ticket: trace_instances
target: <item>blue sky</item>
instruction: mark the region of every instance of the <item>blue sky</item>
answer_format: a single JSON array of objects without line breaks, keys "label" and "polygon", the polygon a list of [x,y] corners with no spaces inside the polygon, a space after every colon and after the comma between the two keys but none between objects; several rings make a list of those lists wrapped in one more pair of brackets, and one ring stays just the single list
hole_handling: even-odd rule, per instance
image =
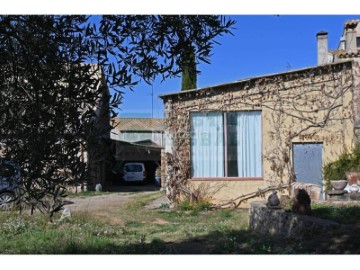
[{"label": "blue sky", "polygon": [[[314,66],[317,62],[316,35],[319,31],[327,31],[329,35],[329,49],[336,49],[346,20],[360,18],[360,15],[282,15],[278,16],[270,15],[228,15],[237,22],[233,31],[234,36],[229,35],[217,38],[221,45],[215,45],[211,59],[211,64],[202,63],[197,68],[202,72],[198,77],[198,88],[229,82],[245,78]],[[125,89],[124,99],[118,117],[163,117],[163,105],[158,95],[180,91],[181,78],[173,78],[161,83],[158,79],[152,87],[144,83],[138,84],[133,92]]]},{"label": "blue sky", "polygon": [[[120,0],[102,0],[100,6],[98,0],[91,0],[81,1],[65,0],[59,1],[37,0],[28,1],[20,0],[9,1],[4,1],[0,13],[5,14],[91,14],[95,15],[110,14],[226,14],[237,21],[233,32],[235,36],[224,36],[217,39],[221,44],[214,47],[210,65],[203,63],[197,67],[202,72],[198,77],[198,88],[234,81],[240,79],[307,67],[316,65],[316,33],[320,31],[327,31],[329,35],[329,49],[335,49],[338,44],[345,20],[360,18],[360,15],[349,15],[353,13],[360,13],[360,6],[357,0],[343,0],[335,5],[326,0],[293,0],[289,1],[279,0],[261,0],[241,1],[225,0],[219,1],[195,0]],[[180,91],[180,78],[173,78],[161,83],[158,79],[152,86],[142,83],[135,87],[134,93],[124,88],[125,96],[119,112],[119,117],[163,117],[163,104],[158,95]],[[311,14],[347,14],[345,15],[309,15]],[[287,15],[285,14],[310,14],[308,15]],[[263,14],[261,15],[243,15],[245,14]],[[281,14],[279,17],[271,14]],[[228,14],[244,14],[242,15],[230,15]]]}]

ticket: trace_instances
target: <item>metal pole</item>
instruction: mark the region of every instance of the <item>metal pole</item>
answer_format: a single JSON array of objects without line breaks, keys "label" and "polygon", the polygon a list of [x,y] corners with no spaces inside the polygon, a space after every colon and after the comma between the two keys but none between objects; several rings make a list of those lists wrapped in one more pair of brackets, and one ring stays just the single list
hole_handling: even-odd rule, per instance
[{"label": "metal pole", "polygon": [[151,85],[152,93],[151,92],[152,98],[152,119],[153,117],[153,111],[154,107],[153,109],[154,105],[153,92],[153,85]]}]

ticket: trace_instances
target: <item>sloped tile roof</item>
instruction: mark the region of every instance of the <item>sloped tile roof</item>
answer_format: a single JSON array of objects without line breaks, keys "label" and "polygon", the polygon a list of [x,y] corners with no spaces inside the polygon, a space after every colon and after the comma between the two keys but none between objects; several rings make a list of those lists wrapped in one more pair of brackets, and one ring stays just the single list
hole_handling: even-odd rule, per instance
[{"label": "sloped tile roof", "polygon": [[360,50],[358,50],[354,52],[345,52],[339,53],[339,58],[346,58],[359,57],[360,55]]},{"label": "sloped tile roof", "polygon": [[111,121],[111,125],[120,131],[143,131],[141,132],[148,131],[164,131],[164,119],[160,118],[113,118]]},{"label": "sloped tile roof", "polygon": [[329,50],[328,52],[334,55],[341,55],[346,53],[346,51],[344,50]]},{"label": "sloped tile roof", "polygon": [[351,63],[353,62],[350,60],[345,60],[347,61],[342,61],[319,66],[316,66],[305,68],[283,72],[278,73],[252,77],[231,82],[216,85],[204,87],[199,89],[193,90],[182,91],[165,94],[159,95],[161,99],[165,100],[170,97],[178,96],[179,97],[188,95],[193,94],[197,95],[199,93],[201,94],[208,93],[211,91],[215,91],[219,89],[223,89],[225,87],[235,86],[234,85],[247,83],[251,81],[261,80],[265,78],[269,78],[278,76],[298,74],[302,72],[313,71],[322,69],[326,66],[339,66]]},{"label": "sloped tile roof", "polygon": [[145,140],[141,141],[137,141],[132,143],[132,144],[137,145],[139,145],[149,147],[162,148],[161,146],[151,140]]}]

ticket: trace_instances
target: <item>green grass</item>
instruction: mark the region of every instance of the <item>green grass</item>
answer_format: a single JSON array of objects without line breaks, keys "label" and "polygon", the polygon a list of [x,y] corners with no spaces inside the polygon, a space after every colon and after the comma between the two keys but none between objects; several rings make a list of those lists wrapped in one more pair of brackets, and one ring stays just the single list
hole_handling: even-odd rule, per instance
[{"label": "green grass", "polygon": [[[210,210],[206,207],[191,207],[184,210],[180,207],[171,210],[165,207],[155,210],[144,209],[145,205],[161,196],[161,192],[150,192],[152,193],[138,195],[135,200],[119,206],[109,214],[114,216],[97,218],[87,213],[73,213],[72,221],[60,224],[50,223],[46,217],[39,215],[32,216],[10,212],[0,212],[0,254],[289,254],[326,253],[326,249],[320,251],[313,242],[302,242],[265,236],[256,235],[248,231],[248,210]],[[327,206],[318,205],[313,208],[316,216],[339,220],[348,224],[359,222],[359,210],[349,207],[345,209],[331,209]],[[358,245],[349,250],[354,253],[358,252]],[[338,248],[340,252],[346,249],[342,246]],[[324,247],[334,246],[328,244]]]}]

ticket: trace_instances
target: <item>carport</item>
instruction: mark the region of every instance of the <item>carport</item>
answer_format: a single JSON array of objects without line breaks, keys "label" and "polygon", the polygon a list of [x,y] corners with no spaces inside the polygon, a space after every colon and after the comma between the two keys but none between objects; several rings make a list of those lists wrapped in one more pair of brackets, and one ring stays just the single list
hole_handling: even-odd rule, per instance
[{"label": "carport", "polygon": [[117,141],[113,140],[113,151],[115,159],[115,166],[113,170],[114,174],[113,180],[113,184],[117,184],[121,183],[122,173],[123,164],[127,162],[139,162],[144,163],[147,174],[147,179],[149,183],[154,183],[155,173],[156,168],[161,165],[161,153],[162,147],[152,143],[150,140],[142,141],[143,142],[132,143],[121,141]]}]

